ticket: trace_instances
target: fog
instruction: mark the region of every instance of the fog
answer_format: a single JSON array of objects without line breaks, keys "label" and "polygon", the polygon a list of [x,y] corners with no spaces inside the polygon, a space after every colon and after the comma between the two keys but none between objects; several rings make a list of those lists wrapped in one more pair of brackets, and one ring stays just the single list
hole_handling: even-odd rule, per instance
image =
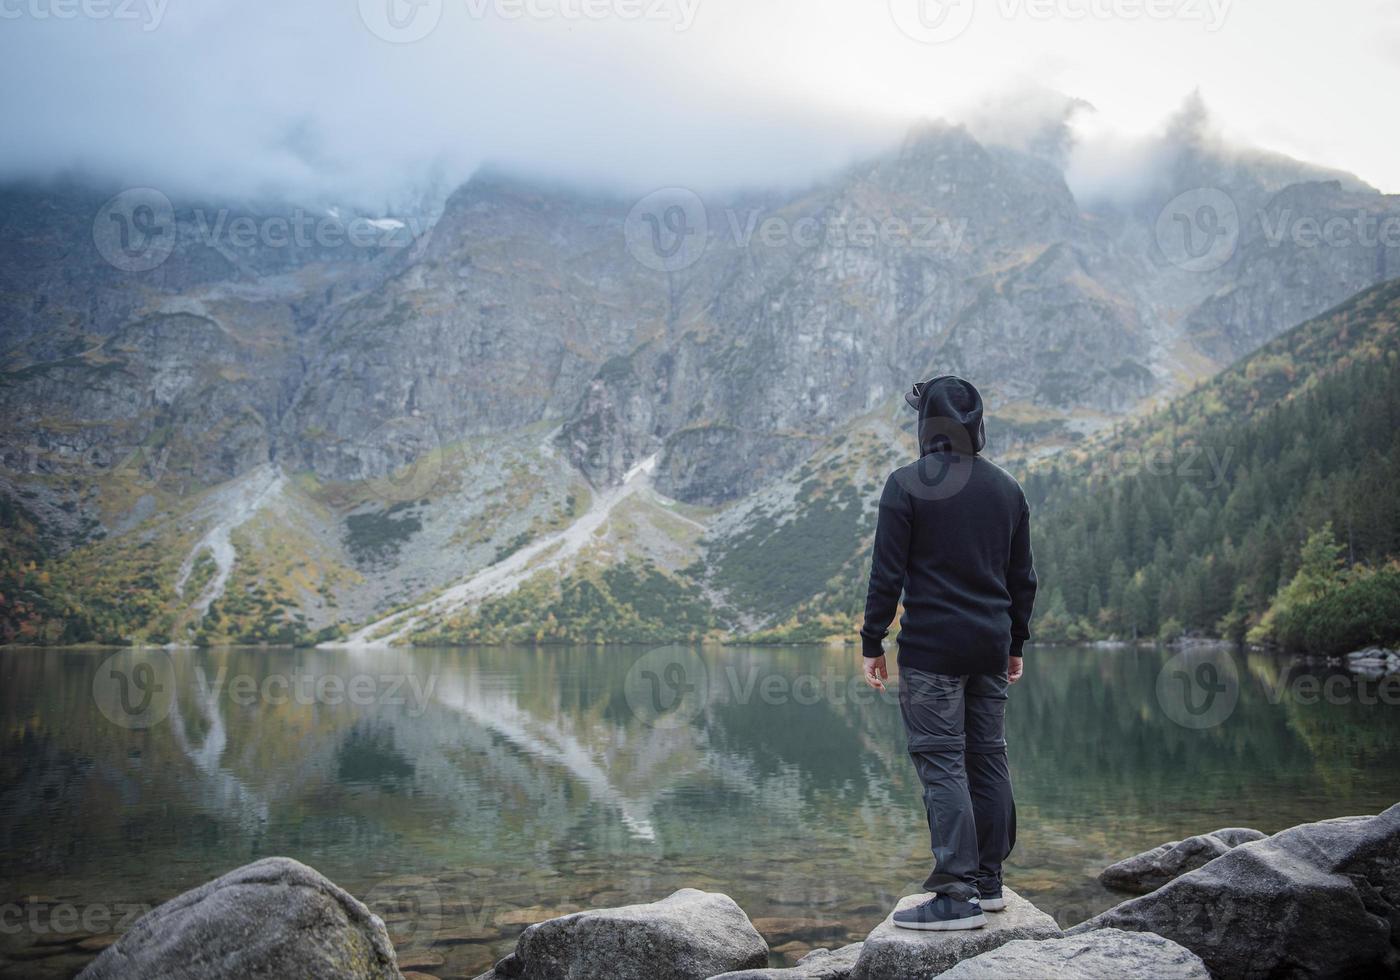
[{"label": "fog", "polygon": [[[984,140],[1059,145],[1079,191],[1129,194],[1153,159],[1153,143],[1186,97],[1199,88],[1223,137],[1352,171],[1384,189],[1400,190],[1400,154],[1394,153],[1389,96],[1400,88],[1400,24],[1393,4],[1341,0],[1326,7],[1289,0],[1167,0],[1172,17],[1145,17],[1135,0],[947,0],[970,17],[952,38],[913,36],[932,20],[911,20],[902,0],[198,0],[0,0],[0,109],[4,130],[0,178],[76,175],[185,193],[300,197],[390,209],[424,190],[454,186],[486,161],[529,174],[625,192],[677,184],[700,190],[801,184],[895,143],[914,120],[940,117],[967,122]],[[1315,76],[1308,54],[1346,68]]]}]

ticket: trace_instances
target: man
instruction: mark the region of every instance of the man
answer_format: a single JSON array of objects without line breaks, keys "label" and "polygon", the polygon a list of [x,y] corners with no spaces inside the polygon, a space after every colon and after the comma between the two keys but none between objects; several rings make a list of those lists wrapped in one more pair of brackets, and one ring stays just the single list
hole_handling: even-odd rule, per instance
[{"label": "man", "polygon": [[881,495],[862,639],[865,682],[882,690],[888,675],[882,645],[903,591],[904,608],[898,640],[899,698],[910,752],[922,784],[935,867],[923,886],[935,898],[894,916],[896,927],[931,930],[971,929],[986,925],[984,911],[1002,911],[1002,863],[1015,842],[1015,811],[1007,761],[1004,723],[1008,684],[1019,680],[1036,588],[1030,541],[1029,512],[1021,487],[1010,475],[978,455],[985,445],[982,398],[974,385],[951,375],[916,384],[905,400],[919,412],[920,459],[893,472]]}]

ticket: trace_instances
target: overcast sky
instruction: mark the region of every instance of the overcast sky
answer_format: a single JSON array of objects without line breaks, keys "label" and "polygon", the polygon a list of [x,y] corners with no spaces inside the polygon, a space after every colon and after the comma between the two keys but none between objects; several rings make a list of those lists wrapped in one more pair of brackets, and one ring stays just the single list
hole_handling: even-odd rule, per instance
[{"label": "overcast sky", "polygon": [[1396,96],[1400,91],[1400,3],[1391,0],[812,0],[0,0],[1,177],[74,171],[180,191],[289,194],[386,200],[433,174],[454,185],[485,159],[544,174],[630,189],[678,184],[700,188],[800,183],[890,142],[919,117],[968,118],[991,102],[1014,118],[1040,105],[1025,93],[1049,89],[1090,102],[1098,112],[1080,122],[1085,145],[1119,145],[1153,134],[1196,88],[1226,137],[1353,172],[1385,191],[1400,192]]}]

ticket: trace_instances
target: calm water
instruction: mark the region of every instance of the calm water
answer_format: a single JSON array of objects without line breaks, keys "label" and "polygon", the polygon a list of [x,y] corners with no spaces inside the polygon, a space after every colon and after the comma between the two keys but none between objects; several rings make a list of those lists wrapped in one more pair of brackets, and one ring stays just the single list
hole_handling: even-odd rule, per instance
[{"label": "calm water", "polygon": [[[579,907],[654,900],[683,885],[726,891],[741,903],[782,958],[860,937],[925,876],[927,843],[915,776],[904,752],[897,703],[849,685],[856,653],[815,649],[734,648],[652,652],[633,648],[372,651],[0,651],[0,903],[0,952],[16,959],[0,975],[71,975],[90,954],[71,945],[93,932],[119,931],[128,915],[257,857],[284,853],[316,867],[384,914],[407,961],[442,977],[471,976],[505,953],[523,924]],[[1104,864],[1164,840],[1233,824],[1274,831],[1301,821],[1379,810],[1400,798],[1400,710],[1371,683],[1340,674],[1321,698],[1295,680],[1302,669],[1265,656],[1230,654],[1238,679],[1238,703],[1184,713],[1171,692],[1190,677],[1214,685],[1221,665],[1172,664],[1158,696],[1166,652],[1039,649],[1013,692],[1008,721],[1021,836],[1008,868],[1008,882],[1068,925],[1114,903],[1093,877]]]}]

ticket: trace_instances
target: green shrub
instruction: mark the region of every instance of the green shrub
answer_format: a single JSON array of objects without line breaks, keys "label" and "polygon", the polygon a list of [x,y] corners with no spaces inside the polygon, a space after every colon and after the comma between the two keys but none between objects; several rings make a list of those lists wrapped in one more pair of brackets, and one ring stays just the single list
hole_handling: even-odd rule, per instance
[{"label": "green shrub", "polygon": [[1376,571],[1358,570],[1346,583],[1315,600],[1301,605],[1279,618],[1274,631],[1285,647],[1317,655],[1336,656],[1368,646],[1400,644],[1400,567],[1392,566]]}]

